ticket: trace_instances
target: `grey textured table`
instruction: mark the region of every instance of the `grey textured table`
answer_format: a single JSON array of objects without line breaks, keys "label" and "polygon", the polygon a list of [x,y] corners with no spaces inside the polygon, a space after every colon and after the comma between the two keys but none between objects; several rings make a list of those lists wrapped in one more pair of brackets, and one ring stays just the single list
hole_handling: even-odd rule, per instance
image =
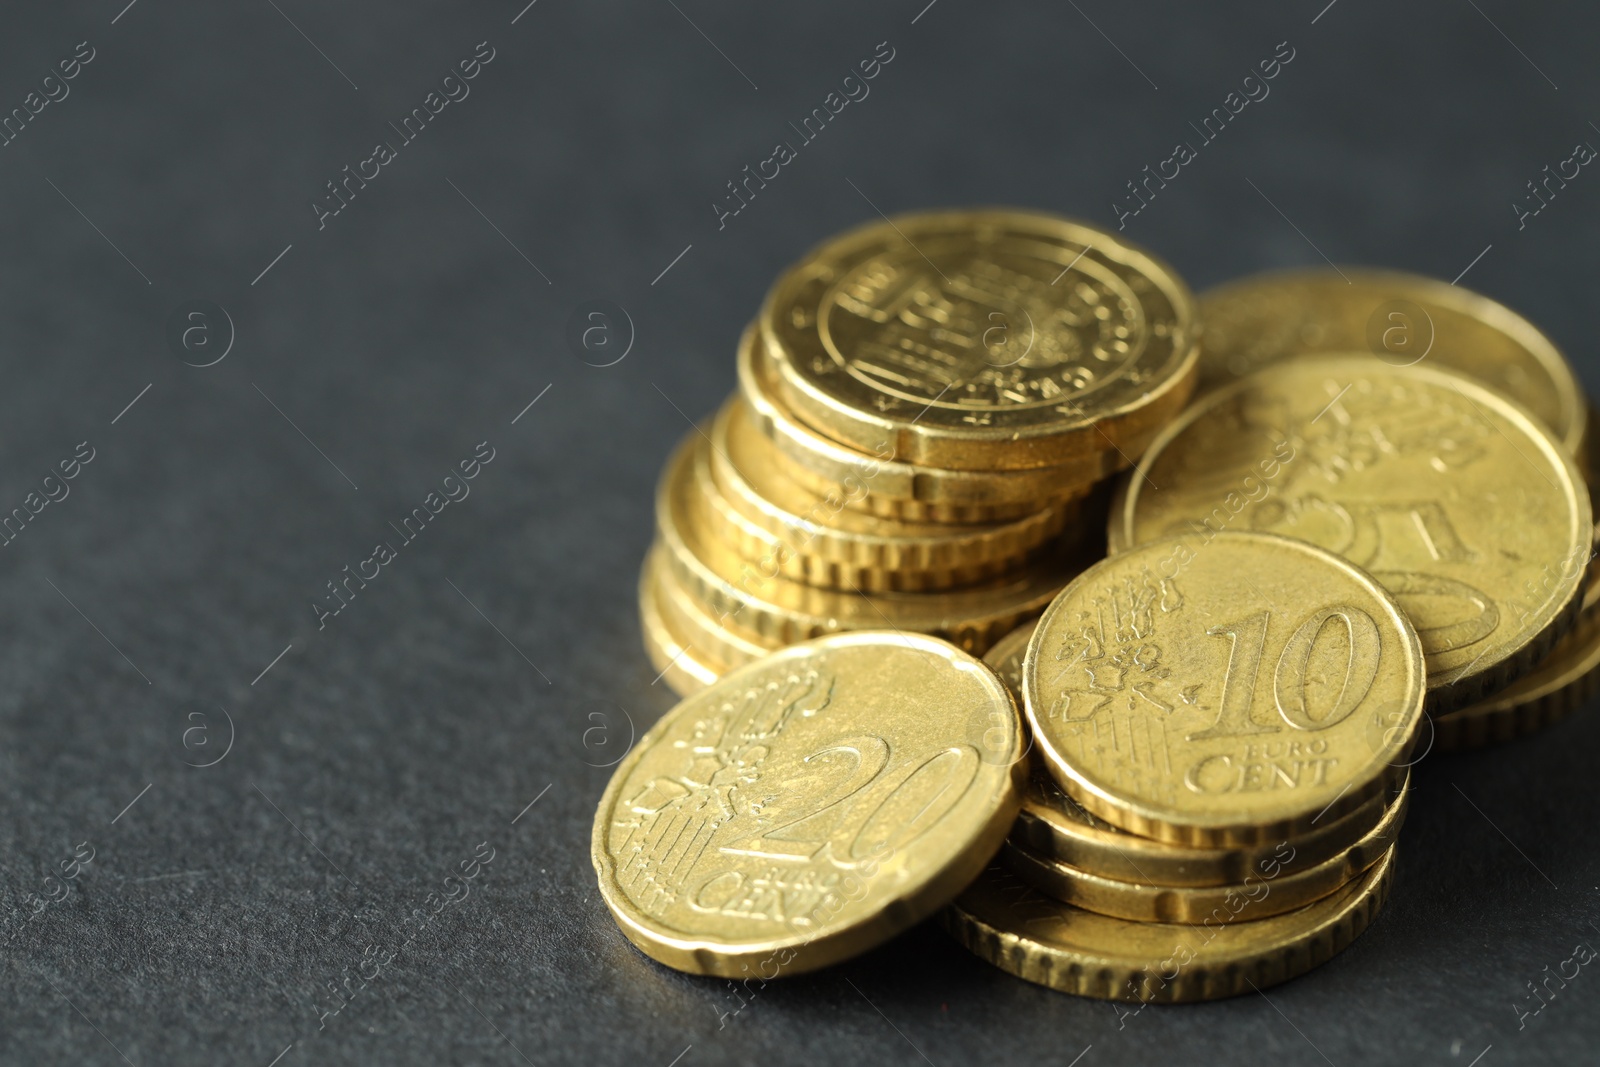
[{"label": "grey textured table", "polygon": [[[1528,181],[1599,137],[1593,14],[1492,0],[1259,4],[973,3],[718,5],[705,1],[314,5],[301,0],[101,0],[8,9],[0,26],[0,249],[0,514],[32,514],[0,551],[0,975],[0,1062],[37,1063],[872,1063],[1429,1063],[1594,1062],[1600,977],[1583,968],[1535,1015],[1529,988],[1600,936],[1593,711],[1507,748],[1423,761],[1392,900],[1372,930],[1329,965],[1268,995],[1137,1014],[1035,988],[974,960],[931,925],[848,965],[766,987],[738,1013],[724,985],[658,968],[625,944],[598,900],[587,850],[608,761],[673,702],[640,650],[633,585],[651,530],[651,487],[668,447],[733,386],[732,345],[774,274],[816,240],[877,213],[980,201],[1041,207],[1116,225],[1116,198],[1277,51],[1289,64],[1125,226],[1201,287],[1266,266],[1370,262],[1456,278],[1523,310],[1562,343],[1595,388],[1596,179],[1585,169],[1536,216],[1513,210]],[[767,159],[801,119],[844,88],[857,95],[735,215],[726,184]],[[588,366],[568,342],[570,319],[598,299],[626,310],[610,320],[622,362]],[[843,78],[877,52],[893,53],[864,88]],[[449,492],[454,498],[405,536],[401,519]],[[470,895],[432,914],[463,862]],[[327,584],[378,567],[346,603]],[[45,477],[83,452],[70,482]]]}]

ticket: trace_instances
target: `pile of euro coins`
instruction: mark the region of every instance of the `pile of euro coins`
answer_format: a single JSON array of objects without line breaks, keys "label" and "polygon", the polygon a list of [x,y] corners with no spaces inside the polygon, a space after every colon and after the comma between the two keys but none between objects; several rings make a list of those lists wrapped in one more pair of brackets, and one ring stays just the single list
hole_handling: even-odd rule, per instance
[{"label": "pile of euro coins", "polygon": [[1232,996],[1291,979],[1343,950],[1373,921],[1389,891],[1413,765],[1431,751],[1501,742],[1554,722],[1600,689],[1600,582],[1594,581],[1589,406],[1561,352],[1528,321],[1488,299],[1434,280],[1370,270],[1265,274],[1193,298],[1171,268],[1114,235],[1049,215],[979,209],[902,217],[829,240],[780,277],[737,351],[738,390],[670,459],[657,494],[657,537],[640,576],[640,618],[654,668],[684,697],[620,762],[597,810],[591,849],[603,898],[625,936],[653,959],[686,971],[762,983],[853,957],[934,914],[961,945],[1006,972],[1061,991],[1141,1005]]}]

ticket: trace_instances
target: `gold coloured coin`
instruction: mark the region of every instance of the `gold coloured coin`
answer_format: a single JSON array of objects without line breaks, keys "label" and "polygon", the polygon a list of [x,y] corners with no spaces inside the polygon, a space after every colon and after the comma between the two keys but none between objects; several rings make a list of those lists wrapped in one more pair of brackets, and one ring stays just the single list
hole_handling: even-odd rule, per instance
[{"label": "gold coloured coin", "polygon": [[1446,752],[1508,741],[1551,724],[1588,703],[1600,690],[1600,611],[1589,610],[1535,669],[1485,701],[1435,718],[1436,746]]},{"label": "gold coloured coin", "polygon": [[874,451],[886,442],[897,460],[947,469],[984,470],[1045,467],[1117,449],[1131,456],[1185,403],[1194,385],[1198,333],[1192,295],[1171,268],[1112,234],[1051,215],[990,208],[909,215],[868,225],[825,242],[779,278],[762,308],[760,353],[779,401],[814,429],[859,450]]},{"label": "gold coloured coin", "polygon": [[1022,729],[1013,700],[992,673],[971,657],[937,639],[888,631],[833,636],[786,649],[734,672],[664,715],[619,765],[598,807],[591,851],[603,898],[627,938],[653,959],[691,973],[768,979],[818,968],[872,948],[937,910],[977,876],[998,847],[1017,810]]},{"label": "gold coloured coin", "polygon": [[[1390,791],[1341,816],[1314,819],[1314,828],[1287,840],[1287,855],[1282,840],[1235,848],[1192,848],[1133,835],[1095,817],[1064,792],[1048,774],[1037,771],[1032,776],[1010,839],[1030,851],[1101,877],[1123,883],[1146,883],[1173,887],[1238,885],[1250,877],[1296,871],[1325,862],[1358,842],[1379,823],[1387,809],[1398,803],[1408,785],[1409,772],[1393,779]],[[1284,741],[1275,753],[1281,756],[1288,747]]]},{"label": "gold coloured coin", "polygon": [[1103,560],[1072,582],[1048,608],[1031,638],[1024,666],[1025,711],[1047,768],[1064,790],[1095,815],[1127,831],[1179,844],[1224,847],[1272,842],[1315,829],[1318,820],[1353,810],[1381,792],[1409,751],[1423,713],[1424,663],[1416,634],[1394,600],[1373,578],[1339,556],[1303,541],[1273,535],[1224,533],[1196,551],[1181,539],[1155,542]]},{"label": "gold coloured coin", "polygon": [[710,430],[709,471],[716,492],[702,494],[717,514],[708,516],[747,559],[780,558],[783,572],[797,580],[837,589],[922,591],[968,584],[1002,574],[1061,531],[1074,509],[1069,505],[1052,506],[1006,522],[964,525],[916,523],[885,519],[850,509],[843,494],[819,496],[786,479],[767,460],[759,433],[746,416],[748,409],[736,396],[721,409]]},{"label": "gold coloured coin", "polygon": [[1178,534],[1196,551],[1220,530],[1265,530],[1304,539],[1347,557],[1373,574],[1399,600],[1419,632],[1428,659],[1430,707],[1436,714],[1473,702],[1531,668],[1574,621],[1582,570],[1567,561],[1587,558],[1593,535],[1589,495],[1572,461],[1538,421],[1491,390],[1455,373],[1421,367],[1399,368],[1361,355],[1283,361],[1200,399],[1161,434],[1114,502],[1110,529],[1113,548]]},{"label": "gold coloured coin", "polygon": [[1253,992],[1303,974],[1344,949],[1371,924],[1387,895],[1394,864],[1393,848],[1360,878],[1302,909],[1251,921],[1248,906],[1231,922],[1190,925],[1137,922],[1100,915],[1056,901],[1033,889],[1003,866],[992,866],[942,914],[942,922],[958,941],[982,959],[1017,977],[1063,992],[1112,1000],[1147,1003],[1194,1002]]},{"label": "gold coloured coin", "polygon": [[1585,438],[1589,406],[1568,362],[1551,340],[1521,315],[1484,296],[1435,279],[1395,272],[1347,269],[1340,272],[1316,270],[1266,273],[1246,277],[1202,294],[1199,305],[1205,326],[1200,362],[1201,389],[1223,385],[1282,357],[1363,350],[1392,365],[1435,365],[1459,371],[1496,389],[1524,406],[1554,432],[1569,454],[1577,455]]},{"label": "gold coloured coin", "polygon": [[1375,864],[1394,844],[1403,823],[1408,796],[1404,793],[1384,810],[1381,820],[1361,837],[1323,862],[1289,868],[1298,857],[1295,841],[1283,840],[1236,884],[1210,887],[1172,886],[1146,880],[1126,881],[1104,877],[1008,842],[1002,852],[1002,862],[1036,888],[1061,901],[1096,913],[1135,921],[1198,924],[1208,918],[1225,922],[1248,907],[1252,921],[1301,908],[1336,891]]},{"label": "gold coloured coin", "polygon": [[954,471],[895,461],[891,442],[884,440],[868,454],[839,444],[804,425],[774,400],[754,353],[761,340],[753,324],[742,337],[737,362],[741,394],[749,406],[749,415],[771,446],[774,461],[791,479],[821,496],[842,495],[851,506],[883,517],[911,521],[962,523],[999,521],[1028,515],[1056,500],[1073,499],[1087,492],[1092,485],[1132,464],[1114,449],[1055,466],[1013,471]]},{"label": "gold coloured coin", "polygon": [[684,587],[712,613],[719,626],[732,627],[760,643],[779,647],[837,631],[890,628],[945,637],[964,649],[979,654],[1020,621],[1038,613],[1084,564],[1084,551],[1066,539],[1006,577],[983,585],[937,593],[857,593],[819,588],[790,580],[777,572],[774,561],[747,561],[696,523],[693,513],[700,488],[694,478],[695,451],[709,447],[697,433],[689,435],[664,470],[657,497],[657,531],[672,570]]},{"label": "gold coloured coin", "polygon": [[1008,687],[1020,704],[1022,697],[1022,673],[1027,645],[1039,620],[1033,620],[1013,630],[998,641],[983,657],[984,662],[990,666]]},{"label": "gold coloured coin", "polygon": [[696,654],[670,629],[662,615],[655,585],[647,567],[641,575],[639,590],[640,617],[644,643],[649,661],[676,694],[683,698],[714,683],[726,672],[726,668],[709,660],[705,653]]},{"label": "gold coloured coin", "polygon": [[773,651],[776,646],[765,645],[750,638],[731,626],[722,624],[682,586],[666,560],[663,548],[656,544],[646,556],[644,581],[650,582],[658,611],[669,632],[678,636],[682,646],[709,664],[723,665],[718,674],[761,658]]}]

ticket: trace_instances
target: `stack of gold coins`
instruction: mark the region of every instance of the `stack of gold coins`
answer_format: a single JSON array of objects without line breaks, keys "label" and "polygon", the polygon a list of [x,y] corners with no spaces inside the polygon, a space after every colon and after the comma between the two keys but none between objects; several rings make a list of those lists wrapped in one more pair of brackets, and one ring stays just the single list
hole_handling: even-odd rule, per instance
[{"label": "stack of gold coins", "polygon": [[945,913],[948,926],[971,950],[1010,972],[1068,992],[1138,1002],[1194,1000],[1232,995],[1291,978],[1343,948],[1372,920],[1388,889],[1395,841],[1406,810],[1407,766],[1423,716],[1426,670],[1419,639],[1397,602],[1369,574],[1308,543],[1270,535],[1223,533],[1199,553],[1180,540],[1161,541],[1112,557],[1072,582],[1036,626],[998,644],[987,661],[1010,685],[1020,683],[1039,758],[1018,819],[999,861]]},{"label": "stack of gold coins", "polygon": [[657,500],[657,539],[640,576],[640,608],[647,647],[658,671],[683,695],[778,648],[833,631],[886,628],[935,634],[975,654],[1042,609],[1069,579],[1101,553],[1104,499],[1090,494],[1111,475],[1130,466],[1190,396],[1197,367],[1198,335],[1192,296],[1170,268],[1113,235],[1053,216],[998,209],[912,215],[851,231],[818,247],[778,279],[736,353],[739,388],[712,419],[689,434],[665,469]]}]

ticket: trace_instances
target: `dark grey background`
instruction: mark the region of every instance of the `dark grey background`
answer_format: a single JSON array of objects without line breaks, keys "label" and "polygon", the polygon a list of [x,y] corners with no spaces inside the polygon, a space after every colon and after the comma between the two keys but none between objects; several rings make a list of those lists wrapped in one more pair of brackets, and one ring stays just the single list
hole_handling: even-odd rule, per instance
[{"label": "dark grey background", "polygon": [[[1519,1031],[1516,1005],[1583,940],[1599,945],[1594,772],[1600,717],[1589,712],[1504,749],[1423,761],[1391,904],[1349,952],[1265,998],[1145,1011],[1120,1030],[1112,1008],[1027,985],[975,960],[930,925],[845,966],[770,986],[736,1017],[722,984],[656,967],[623,942],[596,895],[587,841],[607,762],[673,702],[643,656],[635,615],[635,576],[651,532],[651,485],[670,445],[733,386],[733,343],[774,274],[820,238],[884,212],[979,202],[1044,207],[1112,225],[1111,201],[1286,39],[1297,55],[1270,88],[1127,228],[1201,287],[1259,268],[1333,261],[1401,266],[1470,284],[1529,314],[1596,385],[1596,199],[1588,169],[1520,232],[1510,202],[1580,139],[1599,145],[1594,16],[1501,0],[1229,4],[934,2],[747,5],[689,1],[316,5],[303,0],[95,0],[0,11],[0,112],[8,112],[84,39],[97,56],[0,156],[0,513],[15,507],[85,439],[97,457],[0,557],[0,1059],[7,1063],[679,1063],[1190,1062],[1472,1064],[1594,1061],[1600,976],[1587,969]],[[484,439],[497,451],[472,488],[321,632],[310,604]],[[496,58],[400,157],[320,232],[309,203],[485,39]],[[720,232],[712,202],[885,39],[896,57],[828,130]],[[404,921],[485,840],[494,862],[320,1032],[328,985],[357,970],[365,948],[405,942]],[[169,313],[197,297],[225,306],[238,334],[228,358],[205,370],[181,364],[163,338]],[[624,306],[638,334],[628,358],[604,370],[580,363],[564,339],[569,315],[590,298]],[[36,918],[29,901],[84,841],[95,857]]]}]

